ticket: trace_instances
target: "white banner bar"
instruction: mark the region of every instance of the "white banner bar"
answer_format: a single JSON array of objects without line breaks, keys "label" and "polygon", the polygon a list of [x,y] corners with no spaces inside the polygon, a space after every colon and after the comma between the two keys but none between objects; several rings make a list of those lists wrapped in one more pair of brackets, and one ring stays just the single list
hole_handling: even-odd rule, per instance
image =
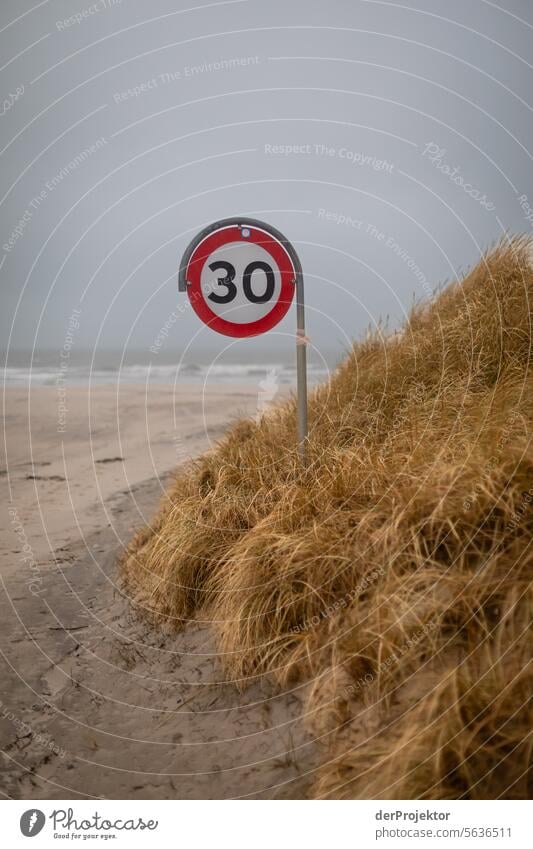
[{"label": "white banner bar", "polygon": [[176,847],[186,846],[190,849],[230,846],[235,849],[284,849],[291,847],[310,849],[328,849],[333,846],[361,849],[371,846],[392,847],[484,847],[523,849],[531,844],[531,803],[514,801],[452,801],[418,802],[335,801],[327,802],[295,801],[264,802],[254,801],[199,801],[121,800],[84,801],[38,800],[33,804],[26,801],[1,801],[2,845],[7,847],[28,846],[31,838],[35,837],[35,848],[61,845],[68,841],[84,845],[102,845]]}]

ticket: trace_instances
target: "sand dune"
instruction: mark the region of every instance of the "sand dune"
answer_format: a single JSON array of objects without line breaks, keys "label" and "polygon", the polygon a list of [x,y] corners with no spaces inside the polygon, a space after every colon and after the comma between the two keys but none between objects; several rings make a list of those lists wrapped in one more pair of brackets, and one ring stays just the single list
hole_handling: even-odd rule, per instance
[{"label": "sand dune", "polygon": [[180,629],[194,616],[210,617],[226,672],[240,688],[262,676],[284,688],[308,681],[308,726],[321,742],[322,765],[312,791],[317,798],[526,798],[530,793],[531,671],[529,632],[533,607],[531,542],[533,496],[531,334],[533,278],[526,239],[505,242],[432,302],[415,308],[404,330],[385,345],[381,333],[359,342],[329,382],[313,391],[309,406],[310,432],[307,468],[302,468],[296,451],[295,406],[291,400],[262,422],[243,421],[233,427],[217,449],[181,473],[155,519],[132,540],[123,563],[125,582],[139,612],[161,626]]}]

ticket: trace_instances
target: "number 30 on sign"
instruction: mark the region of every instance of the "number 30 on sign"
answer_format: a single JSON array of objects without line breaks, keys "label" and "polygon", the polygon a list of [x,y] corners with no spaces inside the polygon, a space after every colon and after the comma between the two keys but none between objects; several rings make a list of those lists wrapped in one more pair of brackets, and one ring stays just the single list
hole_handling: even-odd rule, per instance
[{"label": "number 30 on sign", "polygon": [[290,307],[301,271],[298,258],[291,244],[278,231],[266,224],[250,219],[226,219],[205,229],[192,241],[184,255],[181,265],[179,287],[181,291],[187,291],[190,302],[198,317],[210,328],[224,335],[235,337],[255,336],[271,329],[284,317]]}]

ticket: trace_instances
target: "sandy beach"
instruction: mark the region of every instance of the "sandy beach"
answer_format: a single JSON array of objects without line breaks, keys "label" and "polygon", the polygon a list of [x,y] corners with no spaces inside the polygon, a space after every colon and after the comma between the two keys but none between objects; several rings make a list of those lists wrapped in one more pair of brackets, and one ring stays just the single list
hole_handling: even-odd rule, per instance
[{"label": "sandy beach", "polygon": [[207,623],[193,622],[181,633],[167,636],[139,621],[117,587],[116,557],[136,527],[151,519],[175,468],[213,446],[230,421],[241,414],[255,415],[257,388],[249,385],[212,388],[204,395],[201,387],[127,386],[68,387],[64,400],[59,398],[55,387],[11,388],[5,392],[5,438],[1,477],[5,506],[1,537],[2,579],[0,638],[2,670],[0,690],[1,792],[7,798],[306,798],[318,752],[303,726],[301,692],[280,694],[257,682],[241,693],[223,677]]}]

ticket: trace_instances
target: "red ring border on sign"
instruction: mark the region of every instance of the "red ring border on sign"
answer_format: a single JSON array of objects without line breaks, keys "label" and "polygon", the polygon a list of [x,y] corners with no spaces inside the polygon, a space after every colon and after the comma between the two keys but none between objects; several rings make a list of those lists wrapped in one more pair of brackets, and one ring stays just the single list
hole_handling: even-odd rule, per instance
[{"label": "red ring border on sign", "polygon": [[[192,308],[201,320],[212,329],[224,335],[241,338],[259,335],[273,328],[286,314],[293,300],[297,271],[284,246],[269,233],[251,224],[225,226],[209,234],[197,245],[190,257],[186,269],[187,291]],[[281,283],[279,298],[271,311],[261,318],[253,322],[245,323],[232,322],[217,315],[211,310],[204,298],[201,288],[201,272],[206,260],[213,251],[227,243],[238,241],[254,242],[262,247],[273,257],[280,271]],[[249,236],[244,240],[241,231],[245,227],[249,232]]]}]

